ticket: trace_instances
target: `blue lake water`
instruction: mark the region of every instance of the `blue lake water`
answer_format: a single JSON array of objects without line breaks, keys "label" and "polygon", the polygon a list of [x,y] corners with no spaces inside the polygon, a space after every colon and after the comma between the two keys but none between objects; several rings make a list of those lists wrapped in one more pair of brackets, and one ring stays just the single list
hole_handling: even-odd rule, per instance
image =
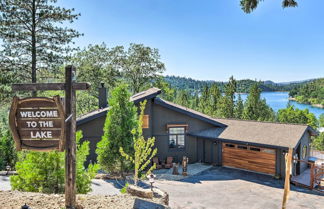
[{"label": "blue lake water", "polygon": [[[262,98],[266,99],[267,104],[275,111],[277,111],[280,109],[286,108],[288,104],[290,104],[299,109],[306,109],[306,108],[318,118],[321,114],[324,114],[324,109],[322,108],[313,107],[313,106],[305,104],[301,104],[294,101],[289,101],[288,99],[289,97],[288,92],[262,92],[261,95]],[[248,94],[241,94],[241,98],[245,101],[246,99]],[[236,99],[237,97],[239,95],[236,95]]]}]

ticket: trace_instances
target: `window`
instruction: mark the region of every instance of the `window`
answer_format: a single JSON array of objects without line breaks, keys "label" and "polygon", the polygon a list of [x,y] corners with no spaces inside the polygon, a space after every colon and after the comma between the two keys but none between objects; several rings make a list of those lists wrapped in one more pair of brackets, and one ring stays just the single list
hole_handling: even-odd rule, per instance
[{"label": "window", "polygon": [[302,151],[302,155],[303,159],[306,159],[307,155],[307,147],[308,146],[304,145]]},{"label": "window", "polygon": [[180,148],[180,149],[185,147],[185,127],[170,127],[169,130],[169,148]]},{"label": "window", "polygon": [[260,148],[252,147],[250,147],[251,152],[252,151],[255,151],[260,152],[262,150]]},{"label": "window", "polygon": [[143,115],[143,121],[142,128],[144,129],[145,128],[149,128],[149,115]]},{"label": "window", "polygon": [[225,146],[231,148],[235,148],[235,145],[231,144],[225,144]]},{"label": "window", "polygon": [[242,149],[247,150],[247,146],[239,145],[237,147],[238,149]]}]

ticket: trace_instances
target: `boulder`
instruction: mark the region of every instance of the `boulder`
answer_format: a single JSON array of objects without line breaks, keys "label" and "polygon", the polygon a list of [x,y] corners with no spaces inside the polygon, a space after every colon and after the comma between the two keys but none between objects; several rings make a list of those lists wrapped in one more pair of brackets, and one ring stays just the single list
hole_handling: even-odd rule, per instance
[{"label": "boulder", "polygon": [[159,189],[155,188],[153,190],[154,197],[160,199],[160,203],[164,204],[165,205],[169,205],[169,197],[168,193],[165,192]]},{"label": "boulder", "polygon": [[132,195],[135,196],[139,197],[152,199],[153,197],[153,191],[152,193],[151,189],[144,189],[140,187],[132,185],[129,185],[127,188],[127,192]]}]

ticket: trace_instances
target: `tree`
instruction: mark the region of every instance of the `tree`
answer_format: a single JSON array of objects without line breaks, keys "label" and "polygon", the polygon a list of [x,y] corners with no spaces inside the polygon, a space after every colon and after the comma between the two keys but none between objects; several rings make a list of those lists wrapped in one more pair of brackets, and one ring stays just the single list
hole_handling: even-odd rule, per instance
[{"label": "tree", "polygon": [[165,68],[164,64],[160,60],[160,55],[158,49],[153,49],[142,44],[136,44],[132,43],[126,52],[125,50],[123,57],[120,59],[120,63],[123,75],[127,82],[129,83],[132,93],[137,93],[152,80],[160,76],[160,73],[164,72]]},{"label": "tree", "polygon": [[[157,153],[157,148],[153,148],[155,143],[155,139],[154,137],[146,139],[143,136],[142,130],[144,111],[146,103],[146,100],[140,104],[140,114],[137,127],[136,128],[132,130],[133,139],[134,153],[130,155],[130,154],[125,153],[123,147],[120,147],[120,152],[122,156],[126,159],[131,161],[134,165],[134,184],[137,185],[138,179],[140,177],[144,177],[151,173],[156,167],[156,163],[147,170],[146,169],[150,163],[152,159]],[[144,172],[144,174],[141,173]]]},{"label": "tree", "polygon": [[11,168],[14,168],[17,160],[17,153],[15,149],[15,146],[14,141],[11,134],[9,130],[9,126],[7,121],[8,113],[8,112],[4,110],[0,110],[0,170],[4,170],[7,165],[11,166]]},{"label": "tree", "polygon": [[315,130],[318,126],[318,122],[314,114],[312,113],[310,113],[308,109],[301,110],[292,106],[288,106],[288,107],[284,109],[280,109],[277,114],[277,120],[280,122],[287,123],[306,124],[314,128]]},{"label": "tree", "polygon": [[243,117],[244,107],[244,105],[243,101],[240,94],[238,97],[238,99],[236,103],[234,111],[235,115],[235,118],[240,119],[244,118]]},{"label": "tree", "polygon": [[77,67],[78,71],[78,81],[89,82],[93,88],[89,92],[90,96],[98,97],[98,89],[101,82],[105,83],[105,86],[111,89],[115,87],[120,76],[119,69],[119,64],[118,64],[120,56],[122,56],[123,52],[122,47],[117,46],[117,47],[110,49],[107,47],[105,43],[98,45],[90,45],[86,48],[77,52],[71,59],[71,62]]},{"label": "tree", "polygon": [[222,117],[229,118],[234,118],[234,107],[235,101],[234,103],[236,88],[237,84],[235,79],[231,76],[228,83],[226,84],[225,89],[225,94],[221,99],[219,104],[218,115]]},{"label": "tree", "polygon": [[212,116],[216,116],[218,107],[218,104],[221,97],[222,96],[220,91],[217,85],[218,84],[212,84],[209,90],[210,98],[208,110],[207,112]]},{"label": "tree", "polygon": [[319,117],[319,127],[324,127],[324,113],[322,113]]},{"label": "tree", "polygon": [[104,126],[104,134],[101,140],[97,145],[96,153],[98,154],[98,161],[102,168],[110,172],[114,173],[118,172],[119,174],[123,176],[123,174],[129,167],[130,162],[123,158],[119,151],[121,146],[126,154],[132,155],[134,153],[133,144],[133,136],[131,132],[133,129],[137,127],[137,111],[135,105],[130,100],[130,94],[127,89],[128,88],[125,84],[121,84],[115,88],[112,92],[111,98],[109,100],[110,108],[108,113],[106,119]]},{"label": "tree", "polygon": [[[241,0],[240,3],[242,10],[246,13],[250,13],[255,9],[256,9],[258,5],[262,0]],[[286,8],[287,7],[297,7],[298,5],[296,1],[294,0],[283,0],[282,3],[282,7]]]},{"label": "tree", "polygon": [[[56,67],[62,64],[70,51],[74,49],[69,46],[73,39],[82,35],[75,30],[59,25],[68,22],[72,23],[81,14],[74,14],[74,9],[67,9],[54,5],[58,0],[0,0],[0,37],[2,40],[2,49],[0,53],[1,74],[14,73],[14,81],[26,81],[30,79],[32,83],[36,83],[38,78],[37,73],[50,70],[51,72]],[[33,96],[36,96],[36,92],[33,92]]]},{"label": "tree", "polygon": [[[19,160],[16,164],[17,175],[11,176],[10,180],[12,188],[15,190],[30,192],[55,193],[64,193],[64,176],[65,174],[64,169],[65,165],[64,161],[65,157],[64,152],[50,151],[52,152],[42,152],[24,151],[19,153]],[[91,191],[91,180],[93,179],[99,168],[97,164],[90,164],[86,170],[84,166],[87,155],[89,155],[89,140],[82,143],[80,141],[82,137],[82,132],[78,131],[76,134],[77,146],[76,160],[77,164],[76,169],[76,181],[77,193],[81,193],[85,194]]]},{"label": "tree", "polygon": [[255,83],[251,88],[249,94],[245,103],[243,115],[243,119],[251,120],[268,121],[272,121],[274,118],[274,113],[272,109],[267,105],[265,100],[261,98],[261,90],[258,83]]},{"label": "tree", "polygon": [[312,147],[316,149],[316,150],[323,151],[324,151],[324,132],[322,132],[318,135],[320,136],[315,137],[315,138],[312,143]]},{"label": "tree", "polygon": [[203,113],[208,114],[208,111],[210,103],[210,93],[209,88],[206,84],[206,86],[204,86],[201,93],[199,107],[199,111],[201,111]]},{"label": "tree", "polygon": [[189,107],[189,97],[188,92],[184,90],[179,90],[181,91],[178,91],[176,99],[176,103],[182,106]]}]

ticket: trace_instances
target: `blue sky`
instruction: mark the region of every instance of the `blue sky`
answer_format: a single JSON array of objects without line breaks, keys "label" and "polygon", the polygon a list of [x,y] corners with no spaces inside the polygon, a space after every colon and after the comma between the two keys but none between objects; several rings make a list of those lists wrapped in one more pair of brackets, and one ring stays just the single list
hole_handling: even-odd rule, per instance
[{"label": "blue sky", "polygon": [[247,78],[261,80],[272,80],[278,82],[300,80],[319,77],[324,77],[324,0],[299,0],[299,8],[281,9],[281,0],[266,0],[251,14],[245,14],[240,8],[238,0],[105,0],[61,0],[60,4],[68,8],[74,7],[82,15],[72,26],[84,34],[84,36],[76,40],[76,44],[82,48],[90,44],[99,44],[104,42],[110,47],[118,45],[128,46],[129,43],[140,43],[160,50],[161,58],[166,66],[166,75],[176,75],[190,77],[197,79],[225,81],[232,75],[237,79]]}]

